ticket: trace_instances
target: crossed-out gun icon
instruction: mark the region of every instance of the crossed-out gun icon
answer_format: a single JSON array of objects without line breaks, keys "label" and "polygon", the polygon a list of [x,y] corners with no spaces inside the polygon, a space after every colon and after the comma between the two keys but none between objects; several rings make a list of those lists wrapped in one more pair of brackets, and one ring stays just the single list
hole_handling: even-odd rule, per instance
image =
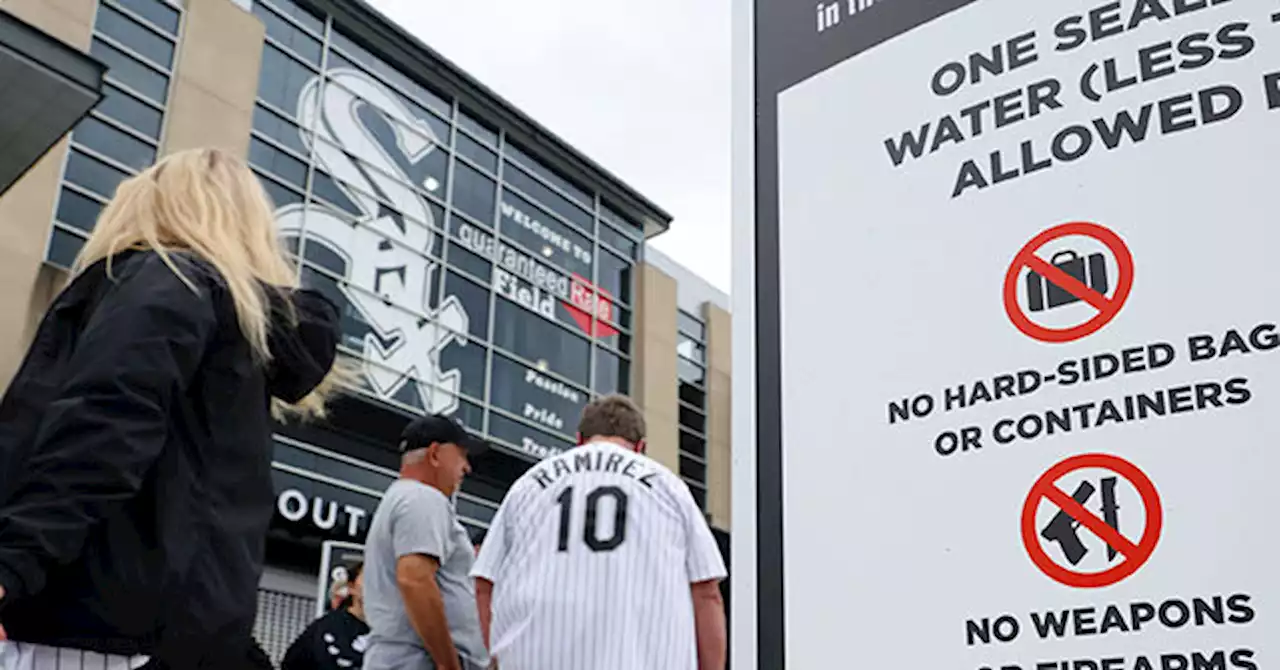
[{"label": "crossed-out gun icon", "polygon": [[[1088,551],[1079,538],[1078,531],[1081,522],[1075,519],[1064,510],[1060,510],[1043,529],[1040,534],[1044,539],[1058,544],[1067,560],[1073,565],[1078,565]],[[1114,529],[1119,531],[1118,507],[1115,497],[1116,477],[1105,477],[1100,479],[1102,504],[1101,509],[1104,523]],[[1089,481],[1081,481],[1072,496],[1082,506],[1092,497],[1096,490]],[[1108,545],[1108,560],[1114,560],[1118,552],[1114,547]]]}]

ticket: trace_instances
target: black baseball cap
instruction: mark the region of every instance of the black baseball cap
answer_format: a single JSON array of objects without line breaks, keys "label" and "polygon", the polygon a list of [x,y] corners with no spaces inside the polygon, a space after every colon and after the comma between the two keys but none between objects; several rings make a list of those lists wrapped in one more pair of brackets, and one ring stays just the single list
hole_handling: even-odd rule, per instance
[{"label": "black baseball cap", "polygon": [[429,447],[433,443],[451,443],[462,447],[470,457],[480,456],[488,451],[489,447],[485,441],[470,434],[460,422],[449,416],[436,414],[420,417],[409,423],[402,432],[399,448],[400,453]]}]

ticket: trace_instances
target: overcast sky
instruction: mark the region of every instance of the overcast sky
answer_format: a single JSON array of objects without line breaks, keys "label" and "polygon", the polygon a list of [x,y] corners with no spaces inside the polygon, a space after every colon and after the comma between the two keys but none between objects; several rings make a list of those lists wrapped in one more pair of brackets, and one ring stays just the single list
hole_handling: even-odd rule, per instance
[{"label": "overcast sky", "polygon": [[371,0],[373,5],[449,59],[658,204],[675,217],[670,230],[652,244],[726,292],[730,284],[730,210],[729,181],[730,117],[729,0]]}]

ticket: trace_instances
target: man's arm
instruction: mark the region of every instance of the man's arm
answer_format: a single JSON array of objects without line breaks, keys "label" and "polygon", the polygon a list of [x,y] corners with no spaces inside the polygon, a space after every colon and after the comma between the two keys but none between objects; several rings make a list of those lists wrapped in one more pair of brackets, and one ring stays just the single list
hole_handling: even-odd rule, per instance
[{"label": "man's arm", "polygon": [[492,612],[491,606],[492,598],[493,582],[482,577],[477,577],[476,582],[477,604],[480,624],[484,643],[487,649],[492,650],[490,639]]},{"label": "man's arm", "polygon": [[437,668],[441,670],[461,670],[458,653],[451,637],[442,596],[436,580],[436,573],[439,568],[439,560],[422,554],[412,554],[398,558],[396,569],[397,581],[409,620],[422,640]]},{"label": "man's arm", "polygon": [[692,584],[691,588],[694,610],[699,670],[723,670],[726,666],[727,644],[727,629],[724,605],[719,586],[719,580],[709,580]]},{"label": "man's arm", "polygon": [[719,589],[719,582],[728,575],[718,546],[703,514],[685,483],[673,475],[668,481],[679,514],[685,525],[685,570],[690,585],[695,614],[695,628],[700,670],[724,670],[726,662],[727,636],[723,601]]},{"label": "man's arm", "polygon": [[475,580],[477,599],[477,606],[484,643],[491,652],[492,597],[494,587],[508,552],[508,527],[506,519],[506,511],[510,506],[510,502],[519,490],[519,481],[508,493],[492,520],[483,542],[475,563],[472,568],[471,575]]}]

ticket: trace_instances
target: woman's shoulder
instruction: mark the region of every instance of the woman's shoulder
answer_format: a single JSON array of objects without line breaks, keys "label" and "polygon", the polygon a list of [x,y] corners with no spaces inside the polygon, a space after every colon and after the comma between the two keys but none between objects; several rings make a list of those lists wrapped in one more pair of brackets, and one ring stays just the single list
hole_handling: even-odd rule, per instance
[{"label": "woman's shoulder", "polygon": [[225,283],[215,268],[208,262],[191,253],[171,251],[164,255],[152,250],[130,249],[94,263],[81,274],[68,289],[95,301],[109,300],[118,305],[130,304],[146,309],[162,309],[189,314],[193,318],[207,319],[211,322],[219,322],[232,313]]},{"label": "woman's shoulder", "polygon": [[171,250],[163,254],[151,249],[130,249],[98,262],[86,270],[83,279],[99,286],[94,292],[99,292],[104,289],[118,291],[144,302],[158,301],[168,304],[206,304],[220,320],[229,313],[231,307],[227,285],[215,267],[210,262],[191,252]]},{"label": "woman's shoulder", "polygon": [[144,278],[152,281],[165,282],[171,277],[180,281],[184,278],[197,288],[219,289],[225,287],[225,283],[216,268],[208,261],[194,252],[182,250],[169,250],[163,254],[153,249],[125,250],[111,258],[111,274],[115,279]]}]

